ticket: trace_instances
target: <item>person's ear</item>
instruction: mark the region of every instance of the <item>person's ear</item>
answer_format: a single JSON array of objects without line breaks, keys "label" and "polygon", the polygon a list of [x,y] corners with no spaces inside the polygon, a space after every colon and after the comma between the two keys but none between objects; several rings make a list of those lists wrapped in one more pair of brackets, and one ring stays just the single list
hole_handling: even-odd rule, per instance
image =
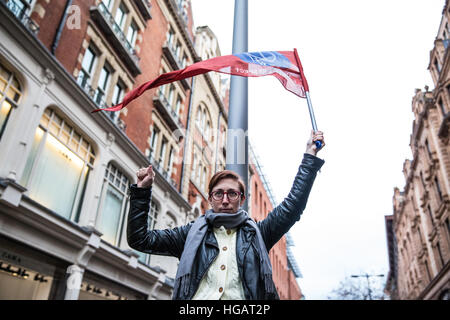
[{"label": "person's ear", "polygon": [[241,196],[241,202],[244,202],[246,198],[244,194]]}]

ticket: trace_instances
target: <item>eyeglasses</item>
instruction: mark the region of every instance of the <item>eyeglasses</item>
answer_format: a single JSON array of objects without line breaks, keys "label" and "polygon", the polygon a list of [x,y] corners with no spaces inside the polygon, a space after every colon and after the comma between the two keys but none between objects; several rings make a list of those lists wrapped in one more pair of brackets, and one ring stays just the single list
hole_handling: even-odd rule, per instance
[{"label": "eyeglasses", "polygon": [[227,194],[228,199],[231,201],[236,201],[242,194],[243,193],[238,191],[232,190],[225,191],[221,190],[217,190],[210,193],[210,194],[215,201],[219,201],[223,200],[225,194]]}]

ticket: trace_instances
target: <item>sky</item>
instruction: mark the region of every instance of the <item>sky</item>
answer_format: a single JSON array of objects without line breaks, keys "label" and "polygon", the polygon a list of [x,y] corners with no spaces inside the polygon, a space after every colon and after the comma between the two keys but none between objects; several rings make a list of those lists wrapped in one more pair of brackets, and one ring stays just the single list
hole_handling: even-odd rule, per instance
[{"label": "sky", "polygon": [[[440,23],[445,0],[380,0],[376,1],[346,0],[277,0],[249,0],[249,51],[281,51],[297,49],[308,81],[318,129],[324,132],[326,147],[317,155],[326,161],[317,177],[306,208],[301,219],[290,231],[295,243],[293,251],[303,276],[298,282],[306,299],[327,299],[343,280],[352,275],[369,274],[387,274],[389,270],[384,216],[393,214],[393,195],[395,186],[402,190],[406,183],[402,171],[404,160],[413,158],[409,145],[413,119],[411,102],[416,88],[434,87],[428,68],[429,58]],[[306,101],[285,90],[274,77],[249,78],[249,138],[260,160],[278,203],[288,194],[302,158],[312,128]],[[208,25],[218,38],[222,55],[232,54],[234,0],[191,0],[195,26]],[[374,287],[385,281],[385,277],[373,282]]]}]

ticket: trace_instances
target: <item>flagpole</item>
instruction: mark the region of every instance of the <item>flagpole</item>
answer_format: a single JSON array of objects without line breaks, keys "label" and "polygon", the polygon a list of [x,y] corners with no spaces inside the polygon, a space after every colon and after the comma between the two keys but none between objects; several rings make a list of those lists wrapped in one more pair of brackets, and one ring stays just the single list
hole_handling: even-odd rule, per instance
[{"label": "flagpole", "polygon": [[[309,91],[309,86],[306,79],[301,62],[299,58],[298,53],[296,48],[294,48],[294,54],[298,65],[301,78],[305,89],[305,93],[310,116],[314,132],[318,131],[317,125],[312,104]],[[320,140],[315,142],[317,149],[319,149],[323,146]]]},{"label": "flagpole", "polygon": [[[243,180],[247,192],[246,199],[248,192],[248,77],[231,76],[228,123],[226,165],[226,169],[233,171],[238,174]],[[232,54],[242,53],[248,51],[248,0],[235,0],[233,40]],[[247,199],[242,205],[243,210],[248,211]]]}]

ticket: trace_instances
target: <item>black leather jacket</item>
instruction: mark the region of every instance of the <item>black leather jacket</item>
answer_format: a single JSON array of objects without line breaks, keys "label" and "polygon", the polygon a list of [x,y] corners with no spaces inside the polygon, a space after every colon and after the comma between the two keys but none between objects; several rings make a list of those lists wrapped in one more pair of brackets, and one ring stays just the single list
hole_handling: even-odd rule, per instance
[{"label": "black leather jacket", "polygon": [[[172,229],[160,230],[148,230],[147,220],[151,195],[151,189],[138,188],[133,184],[130,188],[130,208],[128,217],[127,234],[128,244],[132,248],[145,253],[181,257],[186,239],[193,222],[186,225]],[[318,170],[322,167],[324,161],[309,154],[305,154],[289,194],[265,219],[257,223],[268,251],[279,241],[282,237],[300,218],[305,206]],[[260,279],[259,270],[259,261],[256,242],[255,231],[245,226],[237,230],[236,251],[238,268],[246,299],[253,300],[279,299],[278,295],[271,297],[266,294],[264,284]],[[184,296],[172,297],[177,300],[190,300],[194,296],[202,278],[219,253],[219,248],[212,229],[207,232],[205,246],[200,246],[192,272],[191,286],[188,294]]]}]

